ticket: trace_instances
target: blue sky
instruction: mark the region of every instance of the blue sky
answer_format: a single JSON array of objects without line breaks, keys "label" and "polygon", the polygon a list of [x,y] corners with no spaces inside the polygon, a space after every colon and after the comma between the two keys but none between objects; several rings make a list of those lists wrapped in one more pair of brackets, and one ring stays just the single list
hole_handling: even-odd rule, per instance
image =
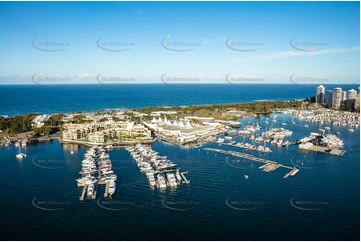
[{"label": "blue sky", "polygon": [[125,82],[129,80],[135,83],[149,82],[177,82],[218,83],[235,82],[240,83],[248,81],[274,83],[302,82],[307,83],[360,83],[360,49],[359,2],[56,2],[0,2],[0,84],[46,82],[52,83]]}]

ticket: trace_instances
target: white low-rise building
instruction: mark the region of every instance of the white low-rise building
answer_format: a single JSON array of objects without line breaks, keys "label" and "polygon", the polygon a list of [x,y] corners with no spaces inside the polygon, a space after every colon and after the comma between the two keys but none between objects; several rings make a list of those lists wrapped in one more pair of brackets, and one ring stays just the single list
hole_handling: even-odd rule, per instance
[{"label": "white low-rise building", "polygon": [[[167,120],[166,116],[163,120],[161,117],[157,118],[153,118],[151,122],[144,122],[145,126],[153,130],[162,138],[169,139],[182,143],[194,142],[201,137],[205,137],[218,134],[219,131],[225,126],[217,122],[214,122],[213,118],[186,117],[186,119],[171,120]],[[191,124],[190,120],[194,119],[203,123],[201,124]]]},{"label": "white low-rise building", "polygon": [[49,120],[50,116],[51,115],[39,115],[35,117],[32,121],[32,123],[33,127],[40,128],[44,126],[45,122]]}]

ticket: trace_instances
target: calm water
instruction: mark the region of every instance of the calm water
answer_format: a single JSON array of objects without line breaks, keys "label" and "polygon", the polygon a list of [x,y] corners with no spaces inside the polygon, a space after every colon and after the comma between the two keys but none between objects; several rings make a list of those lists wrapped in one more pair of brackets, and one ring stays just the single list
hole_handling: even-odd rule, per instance
[{"label": "calm water", "polygon": [[[0,85],[0,115],[15,115],[31,113],[39,113],[74,112],[79,110],[83,111],[112,109],[121,107],[132,108],[162,106],[170,106],[174,105],[178,106],[189,105],[234,103],[247,102],[261,100],[279,100],[304,99],[315,95],[316,85],[298,85],[294,84],[264,85],[262,84],[249,86],[245,85],[218,84],[216,85],[180,85],[174,86],[162,84],[148,84],[108,86],[99,84],[97,85],[73,85],[51,86],[29,85]],[[345,90],[353,89],[358,90],[358,85],[337,85]],[[325,85],[326,89],[334,89],[336,85]]]},{"label": "calm water", "polygon": [[[283,164],[302,167],[297,175],[286,179],[281,178],[288,171],[280,168],[268,174],[258,169],[259,163],[244,160],[204,151],[203,147],[220,147],[216,144],[211,144],[195,149],[185,149],[159,142],[152,145],[153,149],[175,161],[182,170],[188,170],[191,184],[181,186],[175,190],[158,191],[149,187],[146,177],[141,173],[127,151],[122,149],[109,152],[118,178],[116,196],[112,199],[102,199],[103,190],[99,188],[97,201],[78,201],[81,191],[77,188],[75,180],[79,175],[82,158],[87,148],[80,146],[64,146],[56,141],[26,147],[27,158],[21,162],[15,158],[16,147],[1,148],[0,193],[0,234],[4,240],[136,240],[359,240],[360,150],[360,134],[357,128],[353,134],[344,127],[331,127],[332,132],[339,130],[347,151],[343,157],[336,157],[323,154],[303,152],[299,152],[296,145],[285,148],[270,147],[273,152],[269,154],[249,153],[274,160]],[[288,140],[295,140],[313,131],[317,133],[319,125],[309,124],[309,128],[304,128],[302,123],[291,124],[289,116],[279,115],[278,125],[285,120],[294,133]],[[264,117],[261,117],[260,124],[265,129]],[[249,175],[249,180],[244,179],[244,175]],[[225,150],[231,147],[219,146]],[[241,136],[236,140],[244,140]]]}]

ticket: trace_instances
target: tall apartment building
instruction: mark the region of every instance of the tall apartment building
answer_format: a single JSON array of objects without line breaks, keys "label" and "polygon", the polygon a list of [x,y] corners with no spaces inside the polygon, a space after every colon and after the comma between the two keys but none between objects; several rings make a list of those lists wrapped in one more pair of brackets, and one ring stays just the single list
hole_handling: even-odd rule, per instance
[{"label": "tall apartment building", "polygon": [[321,85],[317,87],[316,90],[316,103],[324,104],[322,103],[324,103],[325,87],[322,85]]},{"label": "tall apartment building", "polygon": [[342,89],[338,87],[334,89],[332,99],[332,108],[337,109],[339,109],[341,107],[342,93]]},{"label": "tall apartment building", "polygon": [[327,90],[326,95],[326,105],[332,106],[332,99],[333,95],[332,90]]}]

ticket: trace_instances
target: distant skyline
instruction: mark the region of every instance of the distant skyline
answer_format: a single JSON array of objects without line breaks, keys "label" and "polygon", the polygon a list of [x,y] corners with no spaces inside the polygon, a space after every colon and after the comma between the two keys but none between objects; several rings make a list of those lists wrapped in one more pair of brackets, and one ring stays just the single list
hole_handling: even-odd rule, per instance
[{"label": "distant skyline", "polygon": [[168,84],[187,83],[229,83],[233,84],[252,83],[313,84],[360,84],[360,27],[359,2],[0,2],[0,84],[68,84],[91,83],[109,84],[134,83],[164,83]]}]

